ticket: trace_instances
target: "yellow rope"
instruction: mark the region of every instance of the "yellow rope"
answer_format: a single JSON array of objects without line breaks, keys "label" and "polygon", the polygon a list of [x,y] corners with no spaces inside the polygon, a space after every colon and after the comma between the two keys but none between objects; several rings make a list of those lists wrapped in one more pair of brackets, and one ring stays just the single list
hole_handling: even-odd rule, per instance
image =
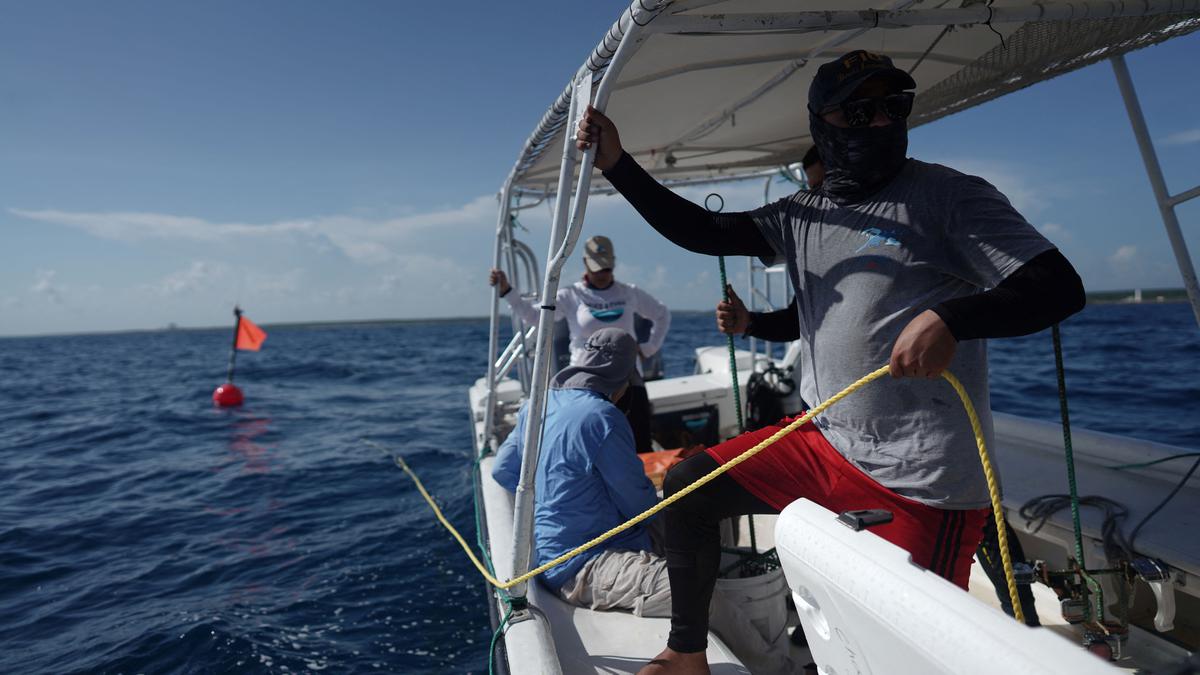
[{"label": "yellow rope", "polygon": [[[417,476],[399,456],[394,456],[395,463],[410,476],[440,522],[455,538],[484,578],[496,588],[508,590],[590,549],[647,519],[775,443],[858,389],[888,373],[889,367],[883,366],[861,378],[770,436],[649,509],[572,550],[513,579],[503,582],[494,577],[477,558],[461,535],[447,520]],[[968,394],[955,376],[946,370],[942,375],[956,390],[968,415],[975,436],[997,523],[1000,548],[1009,592],[1017,620],[1024,621],[1013,576],[1000,500],[999,490],[983,437],[982,428]]]},{"label": "yellow rope", "polygon": [[[454,536],[475,566],[487,581],[498,588],[507,589],[517,582],[504,583],[495,578],[478,559],[460,533],[451,525],[417,476],[399,455],[394,455],[393,460],[413,481],[421,494],[433,510],[437,518],[446,529]],[[377,443],[367,442],[379,447]]]},{"label": "yellow rope", "polygon": [[1025,620],[1012,568],[1012,563],[1007,540],[1007,529],[1003,514],[999,488],[983,435],[982,428],[970,397],[957,377],[948,371],[944,371],[941,376],[948,381],[957,393],[969,418],[975,436],[981,462],[991,501],[997,532],[997,536],[1006,583],[1015,619],[1023,624]]}]

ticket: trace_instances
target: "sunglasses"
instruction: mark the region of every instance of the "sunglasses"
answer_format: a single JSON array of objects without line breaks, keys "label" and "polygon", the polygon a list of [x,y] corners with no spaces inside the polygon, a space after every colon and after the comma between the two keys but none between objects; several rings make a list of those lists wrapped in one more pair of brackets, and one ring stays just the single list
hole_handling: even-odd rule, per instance
[{"label": "sunglasses", "polygon": [[864,127],[869,125],[880,109],[892,122],[907,119],[912,110],[914,98],[914,92],[901,92],[880,97],[855,99],[844,101],[828,109],[838,108],[842,111],[846,124],[850,127]]}]

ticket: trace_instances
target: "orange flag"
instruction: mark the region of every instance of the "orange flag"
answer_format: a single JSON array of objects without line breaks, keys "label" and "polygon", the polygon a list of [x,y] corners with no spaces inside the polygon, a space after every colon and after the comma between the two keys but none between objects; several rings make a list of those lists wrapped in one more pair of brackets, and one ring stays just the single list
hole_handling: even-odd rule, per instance
[{"label": "orange flag", "polygon": [[243,350],[258,351],[268,334],[247,318],[242,316],[239,323],[236,345],[236,349]]}]

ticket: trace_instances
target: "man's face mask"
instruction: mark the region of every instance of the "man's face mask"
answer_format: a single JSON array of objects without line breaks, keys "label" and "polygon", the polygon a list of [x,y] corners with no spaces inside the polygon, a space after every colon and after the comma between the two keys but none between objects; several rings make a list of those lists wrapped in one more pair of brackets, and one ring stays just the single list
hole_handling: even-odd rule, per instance
[{"label": "man's face mask", "polygon": [[905,119],[895,120],[885,126],[838,127],[827,122],[810,110],[810,130],[825,167],[825,178],[821,188],[836,202],[842,204],[859,201],[878,191],[894,178],[906,161],[907,145],[907,128]]}]

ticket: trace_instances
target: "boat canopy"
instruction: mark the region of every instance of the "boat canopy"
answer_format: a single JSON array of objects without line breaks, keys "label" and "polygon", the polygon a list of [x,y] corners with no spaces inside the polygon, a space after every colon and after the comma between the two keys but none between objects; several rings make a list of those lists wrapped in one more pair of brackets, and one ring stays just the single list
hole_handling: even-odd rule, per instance
[{"label": "boat canopy", "polygon": [[[924,124],[1086,65],[1200,29],[1200,0],[1147,0],[1135,2],[1029,2],[1025,0],[901,0],[875,10],[865,0],[724,0],[635,0],[587,58],[585,66],[598,84],[622,40],[632,33],[640,43],[614,80],[606,111],[619,125],[624,147],[650,172],[666,182],[691,182],[759,173],[798,162],[811,145],[806,109],[808,87],[819,64],[859,48],[891,57],[896,66],[912,74],[918,85],[910,127]],[[507,183],[515,194],[555,194],[565,127],[574,85],[572,81],[550,107],[524,145]],[[594,191],[608,188],[598,174]]]}]

